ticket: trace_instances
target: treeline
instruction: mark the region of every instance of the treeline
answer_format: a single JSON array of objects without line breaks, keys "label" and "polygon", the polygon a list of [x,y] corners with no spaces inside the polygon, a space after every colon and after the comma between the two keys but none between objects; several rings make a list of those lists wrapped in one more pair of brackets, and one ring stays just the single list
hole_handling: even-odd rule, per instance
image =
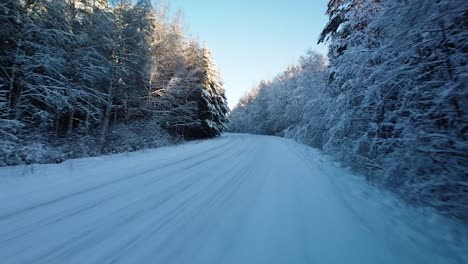
[{"label": "treeline", "polygon": [[135,150],[147,147],[157,147],[178,139],[212,137],[220,134],[224,127],[228,110],[222,82],[212,60],[209,49],[184,36],[178,16],[170,17],[168,8],[164,5],[153,6],[150,0],[114,0],[111,5],[108,0],[0,0],[0,165],[9,165],[40,162],[59,162],[68,158]]},{"label": "treeline", "polygon": [[424,0],[407,1],[403,0],[331,0],[328,7],[329,22],[323,31],[319,41],[329,42],[328,67],[321,56],[313,54],[301,59],[298,66],[291,67],[271,81],[264,81],[241,100],[232,113],[231,131],[287,136],[321,149],[338,160],[365,175],[370,182],[394,191],[410,203],[434,207],[447,214],[468,222],[468,145],[467,141],[468,69],[468,2],[461,0],[442,1]]}]

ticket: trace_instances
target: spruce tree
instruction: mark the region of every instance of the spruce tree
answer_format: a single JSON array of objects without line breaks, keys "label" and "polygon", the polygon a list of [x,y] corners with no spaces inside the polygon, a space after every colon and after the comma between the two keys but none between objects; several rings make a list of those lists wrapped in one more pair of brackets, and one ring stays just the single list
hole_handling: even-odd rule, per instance
[{"label": "spruce tree", "polygon": [[202,118],[205,122],[204,126],[209,130],[211,130],[212,135],[216,136],[221,134],[225,128],[225,125],[227,121],[227,115],[229,111],[227,104],[227,100],[225,95],[225,91],[223,87],[223,82],[212,58],[211,51],[206,46],[201,49],[203,73],[204,71],[203,86],[205,92],[202,92],[202,96],[206,103],[206,112],[201,114]]}]

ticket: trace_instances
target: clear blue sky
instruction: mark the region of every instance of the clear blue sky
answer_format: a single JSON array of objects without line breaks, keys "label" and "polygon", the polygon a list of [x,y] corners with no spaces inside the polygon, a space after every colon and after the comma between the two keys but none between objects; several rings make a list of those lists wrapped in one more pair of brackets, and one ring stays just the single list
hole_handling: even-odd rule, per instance
[{"label": "clear blue sky", "polygon": [[223,78],[230,107],[234,107],[240,97],[255,84],[264,79],[269,79],[283,70],[287,66],[296,62],[309,48],[326,54],[326,47],[322,45],[316,45],[319,34],[327,21],[325,13],[328,0],[170,0],[173,10],[182,9],[187,32],[205,43],[211,48],[215,60]]}]

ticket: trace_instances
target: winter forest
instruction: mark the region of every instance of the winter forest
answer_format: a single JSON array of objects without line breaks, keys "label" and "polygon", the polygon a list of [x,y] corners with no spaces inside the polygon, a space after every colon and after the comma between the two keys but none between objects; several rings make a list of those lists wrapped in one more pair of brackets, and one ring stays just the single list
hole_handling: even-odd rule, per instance
[{"label": "winter forest", "polygon": [[297,64],[286,69],[271,80],[262,81],[242,98],[231,114],[230,131],[281,136],[290,138],[319,149],[367,177],[368,183],[391,190],[411,204],[432,206],[449,215],[468,220],[468,115],[467,111],[468,101],[468,6],[465,0],[436,1],[432,0],[330,0],[328,6],[329,22],[323,30],[319,42],[329,43],[328,58],[313,52],[304,55]]},{"label": "winter forest", "polygon": [[76,0],[0,0],[0,165],[60,162],[65,159],[121,152],[162,146],[185,139],[207,138],[219,135],[223,131],[228,111],[222,82],[211,56],[209,48],[185,35],[178,15],[171,16],[165,3],[155,5],[149,0]]},{"label": "winter forest", "polygon": [[235,0],[0,0],[0,259],[2,264],[129,263],[206,264],[376,264],[468,264],[468,0]]},{"label": "winter forest", "polygon": [[365,177],[370,184],[393,192],[410,204],[434,207],[446,215],[467,221],[468,217],[468,110],[468,8],[466,0],[329,0],[327,13],[329,20],[317,42],[328,44],[328,57],[312,50],[302,56],[296,64],[289,67],[272,79],[261,81],[229,111],[222,79],[207,45],[185,34],[179,14],[172,13],[164,3],[156,4],[148,0],[0,0],[0,166],[40,163],[59,163],[69,159],[133,151],[164,146],[187,140],[213,138],[225,132],[260,134],[290,138],[317,149]]}]

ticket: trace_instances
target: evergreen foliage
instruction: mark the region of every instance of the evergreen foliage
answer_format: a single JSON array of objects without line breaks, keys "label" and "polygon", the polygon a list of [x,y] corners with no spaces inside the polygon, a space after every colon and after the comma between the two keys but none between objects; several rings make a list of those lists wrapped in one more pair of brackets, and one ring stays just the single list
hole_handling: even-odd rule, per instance
[{"label": "evergreen foliage", "polygon": [[[215,68],[207,48],[203,48],[195,41],[188,41],[176,16],[172,21],[168,16],[168,10],[161,6],[153,6],[149,0],[114,0],[111,6],[107,0],[37,0],[33,1],[15,0],[0,3],[0,135],[0,165],[9,165],[39,162],[59,162],[68,158],[134,150],[166,144],[179,138],[200,138],[218,136],[223,130],[228,110],[220,77]],[[189,48],[197,57],[189,57]]]},{"label": "evergreen foliage", "polygon": [[331,0],[327,14],[331,17],[319,40],[329,42],[329,66],[324,71],[321,63],[308,63],[319,70],[305,70],[304,60],[277,76],[273,81],[263,82],[242,99],[232,113],[231,131],[279,135],[291,137],[318,148],[345,164],[366,175],[371,183],[390,189],[412,204],[434,207],[447,214],[468,221],[468,157],[467,128],[468,114],[466,110],[468,103],[467,74],[468,70],[467,13],[467,2],[462,0],[444,1],[418,0],[413,1],[397,0]]}]

